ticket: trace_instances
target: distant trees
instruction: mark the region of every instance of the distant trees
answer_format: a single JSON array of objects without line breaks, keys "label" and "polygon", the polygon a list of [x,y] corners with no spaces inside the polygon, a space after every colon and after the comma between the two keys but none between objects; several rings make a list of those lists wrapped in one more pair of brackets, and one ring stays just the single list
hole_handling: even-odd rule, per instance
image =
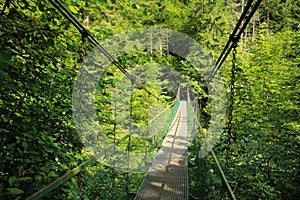
[{"label": "distant trees", "polygon": [[[72,90],[76,75],[82,63],[82,43],[80,33],[47,1],[26,0],[5,1],[0,6],[0,148],[0,199],[9,199],[24,198],[44,187],[80,162],[89,158],[90,154],[84,150],[80,152],[78,138],[72,114]],[[236,88],[233,121],[234,140],[231,145],[229,179],[238,199],[296,199],[299,195],[299,102],[299,2],[290,0],[263,1],[253,20],[244,35],[237,55]],[[62,1],[68,8],[91,32],[100,42],[117,33],[132,29],[159,26],[182,32],[194,38],[215,59],[220,53],[246,2],[233,0],[224,2],[207,0],[203,1],[120,1],[108,0],[76,1],[67,0]],[[130,198],[126,192],[126,185],[134,194],[143,178],[142,174],[125,174],[98,163],[85,169],[82,176],[85,180],[83,192],[86,198]],[[137,51],[117,59],[129,70],[139,65],[155,62],[172,67],[182,74],[198,94],[204,87],[203,78],[187,61],[161,50],[155,52]],[[113,140],[113,114],[110,106],[112,89],[122,76],[118,70],[112,69],[107,71],[98,87],[95,100],[98,121],[105,125],[109,139]],[[136,90],[132,104],[135,109],[132,113],[133,119],[142,126],[148,119],[148,94],[141,90]],[[175,95],[167,92],[165,87],[169,83],[155,82],[155,75],[163,76],[163,71],[152,71],[144,67],[139,76],[147,74],[151,82],[147,87],[157,95],[161,95],[166,103]],[[50,199],[74,199],[78,194],[76,177],[46,197]],[[191,179],[191,191],[201,196],[198,186],[202,188],[209,187],[211,191],[205,194],[219,194],[217,190],[222,186],[220,182],[214,183],[211,178],[204,186],[196,179]],[[194,157],[191,163],[200,167],[202,172],[211,177],[218,177],[211,164],[211,159],[196,161]],[[230,57],[220,70],[226,87],[230,80]],[[209,94],[205,94],[202,113],[202,120],[209,120]],[[225,133],[216,149],[222,164],[225,158]],[[140,151],[145,146],[134,137],[131,142],[136,145],[135,151]],[[94,48],[88,41],[84,46],[85,56]],[[149,103],[154,105],[158,101],[150,96]],[[112,185],[117,189],[108,190]],[[216,198],[208,195],[207,199]]]}]

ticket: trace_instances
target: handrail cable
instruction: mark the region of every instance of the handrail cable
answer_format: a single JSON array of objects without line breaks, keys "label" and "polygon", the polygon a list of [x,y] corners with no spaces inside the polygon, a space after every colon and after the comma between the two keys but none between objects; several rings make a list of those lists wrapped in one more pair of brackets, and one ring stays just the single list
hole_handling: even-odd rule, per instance
[{"label": "handrail cable", "polygon": [[[131,136],[129,134],[120,139],[120,140],[109,146],[99,153],[94,156],[88,160],[82,163],[77,167],[69,171],[62,176],[58,178],[54,181],[45,187],[30,196],[31,197],[26,198],[26,200],[37,200],[41,198],[55,189],[70,179],[78,174],[82,171],[84,167],[96,161],[108,152],[112,150],[118,145]],[[163,111],[150,121],[151,122],[156,119],[164,112],[168,109],[169,109],[178,101],[179,97],[179,92],[177,92],[177,95],[175,100],[171,102],[171,104]],[[177,90],[180,91],[180,88]]]},{"label": "handrail cable", "polygon": [[[82,35],[89,39],[92,44],[104,54],[123,74],[135,84],[137,88],[145,90],[149,94],[158,99],[160,99],[146,88],[139,83],[135,78],[129,74],[126,70],[94,37],[78,20],[59,0],[48,0],[63,16],[69,20]],[[208,84],[212,81],[217,71],[221,66],[234,46],[234,41],[238,41],[241,35],[247,26],[260,4],[262,0],[258,0],[251,11],[242,27],[237,34],[236,34],[250,7],[254,0],[249,0],[247,5],[238,22],[234,30],[230,36],[217,62],[208,79],[207,78]],[[122,142],[130,136],[128,134],[116,143],[109,146],[102,151],[72,170],[69,171],[64,175],[60,177],[50,184],[44,188],[38,191],[26,199],[39,199],[53,190],[77,174],[81,171],[83,167],[95,161],[106,153],[112,149],[118,144]],[[236,200],[235,196],[232,190],[216,157],[212,149],[211,149],[214,159],[218,167],[222,177],[226,185],[228,190],[231,195],[230,199]],[[197,122],[200,127],[201,125],[196,116],[195,117]],[[194,115],[195,115],[193,108],[192,110]]]},{"label": "handrail cable", "polygon": [[214,160],[218,168],[224,182],[226,186],[228,191],[230,194],[229,198],[232,200],[237,200],[233,191],[231,188],[222,168],[212,148],[211,151],[211,152]]},{"label": "handrail cable", "polygon": [[[155,120],[159,117],[164,113],[166,112],[166,110],[170,109],[179,99],[180,101],[180,95],[179,97],[177,92],[177,95],[175,99],[162,111],[154,117],[149,121],[149,124]],[[180,88],[179,86],[178,92],[180,92]]]},{"label": "handrail cable", "polygon": [[122,65],[108,52],[107,51],[95,38],[78,20],[59,0],[49,0],[52,5],[58,10],[59,10],[62,15],[70,21],[81,34],[86,36],[91,42],[91,43],[99,49],[101,53],[102,53],[124,74],[131,82],[135,84],[137,88],[145,90],[148,93],[154,97],[159,100],[160,98],[147,89],[147,88],[139,83],[134,77],[130,75]]},{"label": "handrail cable", "polygon": [[[214,160],[220,173],[223,180],[225,184],[230,195],[229,196],[231,200],[237,200],[233,191],[230,186],[228,181],[221,166],[212,148],[210,149]],[[192,109],[191,109],[195,119],[196,119],[196,121],[201,130],[202,130],[202,128],[201,124],[198,119],[195,112],[194,111],[193,107]],[[189,102],[187,103],[190,103],[189,93],[188,96],[188,100]]]},{"label": "handrail cable", "polygon": [[35,193],[26,199],[27,200],[37,200],[41,198],[64,183],[68,180],[76,175],[86,166],[97,161],[98,159],[99,158],[103,156],[108,152],[114,149],[115,146],[118,145],[127,139],[130,135],[128,134],[122,138],[117,142],[109,146],[99,153],[93,156],[93,157],[79,165],[79,166],[71,170],[70,170],[62,176],[58,178],[54,181],[45,187]]}]

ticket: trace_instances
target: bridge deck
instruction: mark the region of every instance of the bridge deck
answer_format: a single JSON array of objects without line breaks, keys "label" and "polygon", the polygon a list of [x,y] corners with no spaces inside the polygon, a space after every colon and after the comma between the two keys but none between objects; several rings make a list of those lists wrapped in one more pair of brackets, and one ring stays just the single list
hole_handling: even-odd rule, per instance
[{"label": "bridge deck", "polygon": [[180,105],[179,110],[170,129],[162,143],[161,147],[158,152],[153,162],[148,171],[148,173],[135,198],[135,200],[151,200],[166,199],[173,200],[177,199],[180,200],[184,200],[188,199],[188,175],[187,152],[187,134],[186,101],[181,101]]}]

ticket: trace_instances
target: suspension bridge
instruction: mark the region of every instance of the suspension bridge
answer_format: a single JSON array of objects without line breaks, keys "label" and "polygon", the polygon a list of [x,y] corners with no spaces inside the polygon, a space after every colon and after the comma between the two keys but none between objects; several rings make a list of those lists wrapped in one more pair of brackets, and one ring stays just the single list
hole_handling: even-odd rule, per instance
[{"label": "suspension bridge", "polygon": [[[185,99],[180,99],[180,92],[174,102],[166,109],[162,113],[167,114],[170,120],[162,121],[160,117],[161,112],[153,122],[160,122],[160,124],[152,124],[156,128],[157,132],[152,135],[160,134],[162,141],[154,159],[148,169],[147,174],[135,195],[136,200],[176,199],[181,200],[189,199],[188,162],[188,150],[189,142],[193,140],[199,140],[196,133],[203,131],[199,119],[198,101],[192,101],[188,94]],[[130,141],[131,135],[129,134],[112,144],[96,154],[90,159],[79,164],[79,166],[69,171],[50,184],[28,197],[27,199],[40,199],[47,195],[67,182],[73,177],[78,177],[78,198],[81,199],[81,173],[85,167],[96,162],[99,158],[108,154],[125,141],[130,145]],[[50,0],[54,7],[58,9],[80,32],[84,41],[88,38],[103,54],[113,64],[130,80],[132,86],[143,90],[156,98],[159,98],[145,87],[134,77],[125,70],[114,58],[91,34],[59,0]],[[206,81],[208,85],[212,80],[232,49],[234,49],[234,56],[238,40],[255,12],[261,1],[256,2],[249,14],[247,14],[252,6],[253,1],[249,1],[217,62],[209,77]],[[213,150],[210,149],[213,158],[218,169],[228,195],[229,199],[236,199],[233,191]],[[234,88],[234,78],[235,64],[233,59],[231,90],[229,113],[229,123],[231,123],[233,100]],[[231,135],[229,127],[228,134],[229,141]],[[151,123],[147,124],[151,127]]]},{"label": "suspension bridge", "polygon": [[[149,127],[156,127],[155,130],[161,133],[166,133],[161,136],[163,139],[154,159],[149,167],[146,175],[139,189],[135,195],[135,200],[177,199],[180,200],[189,199],[188,163],[188,149],[189,143],[193,140],[199,140],[195,135],[199,129],[202,129],[201,125],[198,120],[197,102],[196,100],[192,101],[189,96],[189,92],[186,93],[187,95],[186,99],[180,99],[180,86],[176,98],[171,105],[161,112],[149,123]],[[81,164],[41,190],[26,199],[39,199],[61,186],[83,171],[85,167],[94,163],[100,158],[113,152],[116,147],[128,139],[131,135],[126,135],[126,136],[108,147],[85,162],[81,163]],[[230,187],[222,169],[213,151],[212,153],[224,182],[226,183],[227,189],[231,199],[236,199]],[[159,140],[154,134],[155,140]]]},{"label": "suspension bridge", "polygon": [[135,199],[188,199],[188,177],[187,172],[188,165],[187,161],[188,135],[187,130],[186,101],[181,101],[179,107],[178,112],[171,125],[167,134],[164,139],[160,148],[153,162],[148,171],[148,173]]}]

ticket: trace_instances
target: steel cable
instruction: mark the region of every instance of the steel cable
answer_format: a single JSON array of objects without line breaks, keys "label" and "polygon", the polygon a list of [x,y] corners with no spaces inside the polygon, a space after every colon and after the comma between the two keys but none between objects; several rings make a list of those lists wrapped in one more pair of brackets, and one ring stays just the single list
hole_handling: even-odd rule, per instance
[{"label": "steel cable", "polygon": [[[246,16],[253,2],[253,0],[249,0],[244,11],[240,17],[233,31],[229,37],[229,38],[224,48],[217,61],[215,66],[212,71],[209,77],[206,81],[207,86],[210,82],[211,82],[215,75],[222,65],[228,56],[234,45],[233,43],[238,42],[242,34],[246,28],[254,14],[257,10],[262,0],[258,0],[253,7],[251,11],[247,17]],[[241,28],[240,27],[242,23],[242,22],[246,17],[245,24],[244,22]]]},{"label": "steel cable", "polygon": [[98,50],[105,55],[105,57],[109,59],[109,61],[117,67],[132,83],[136,85],[137,88],[145,90],[148,93],[154,97],[159,100],[159,97],[155,95],[141,84],[132,76],[127,72],[125,68],[108,52],[107,51],[92,35],[78,20],[59,0],[49,0],[52,5],[63,14],[63,16],[67,18],[75,27],[77,29],[78,29],[81,34],[86,36],[91,42]]}]

